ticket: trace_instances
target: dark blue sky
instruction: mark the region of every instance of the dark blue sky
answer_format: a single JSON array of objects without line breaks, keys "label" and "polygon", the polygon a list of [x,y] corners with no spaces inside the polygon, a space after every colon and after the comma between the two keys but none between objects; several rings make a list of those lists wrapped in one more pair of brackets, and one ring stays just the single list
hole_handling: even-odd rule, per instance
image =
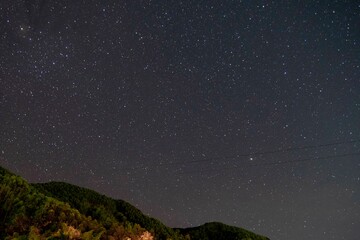
[{"label": "dark blue sky", "polygon": [[329,239],[355,240],[360,224],[360,68],[359,49],[360,29],[359,4],[354,1],[150,1],[67,1],[55,0],[18,1],[0,0],[0,7],[0,97],[0,164],[33,182],[64,181],[94,189],[112,197],[126,200],[169,225],[179,227],[195,226],[206,222],[217,221],[246,228],[278,240]]}]

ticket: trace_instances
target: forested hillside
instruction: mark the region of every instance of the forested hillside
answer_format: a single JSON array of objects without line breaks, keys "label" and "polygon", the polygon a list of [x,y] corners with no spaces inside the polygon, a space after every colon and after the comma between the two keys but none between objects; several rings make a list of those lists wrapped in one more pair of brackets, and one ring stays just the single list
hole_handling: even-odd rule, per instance
[{"label": "forested hillside", "polygon": [[129,238],[134,239],[146,239],[140,237],[150,234],[138,224],[134,224],[127,221],[120,222],[113,218],[109,218],[103,219],[100,212],[99,217],[83,214],[78,210],[70,206],[70,204],[45,195],[30,185],[22,178],[14,175],[0,167],[0,239],[84,239],[125,239]]},{"label": "forested hillside", "polygon": [[146,216],[142,212],[125,201],[112,199],[91,190],[65,183],[55,182],[40,184],[28,184],[23,178],[19,177],[0,167],[0,239],[34,240],[57,239],[111,240],[136,239],[148,240],[155,239],[170,239],[174,240],[189,239],[218,239],[263,240],[268,239],[245,230],[218,223],[210,223],[199,227],[186,229],[173,229],[166,226],[158,220]]},{"label": "forested hillside", "polygon": [[230,239],[237,240],[269,240],[268,238],[261,236],[255,234],[247,230],[231,226],[226,225],[222,223],[213,222],[211,223],[207,223],[201,226],[197,227],[184,229],[180,229],[182,234],[191,236],[191,240],[210,240],[214,239],[219,240],[226,240]]},{"label": "forested hillside", "polygon": [[149,217],[145,215],[139,210],[123,200],[115,200],[100,194],[94,191],[69,184],[60,182],[49,182],[51,183],[37,184],[33,184],[34,188],[48,196],[50,196],[61,201],[69,203],[71,207],[78,209],[80,213],[98,220],[102,224],[107,227],[111,225],[113,221],[135,224],[139,224],[154,233],[158,238],[163,239],[171,238],[172,239],[183,239],[183,236],[176,232],[171,228],[167,227],[158,220]]}]

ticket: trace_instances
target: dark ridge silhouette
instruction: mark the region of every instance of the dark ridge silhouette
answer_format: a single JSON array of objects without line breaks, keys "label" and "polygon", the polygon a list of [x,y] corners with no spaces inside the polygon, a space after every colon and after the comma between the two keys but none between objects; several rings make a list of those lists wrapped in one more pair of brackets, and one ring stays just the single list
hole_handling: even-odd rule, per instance
[{"label": "dark ridge silhouette", "polygon": [[91,239],[110,240],[135,239],[150,240],[154,239],[167,240],[176,240],[225,239],[230,240],[234,239],[245,240],[269,240],[267,238],[237,227],[230,226],[220,223],[208,223],[198,227],[182,229],[168,227],[156,219],[146,216],[138,209],[123,200],[115,200],[92,190],[61,182],[30,184],[22,178],[13,174],[0,166],[0,239]]}]

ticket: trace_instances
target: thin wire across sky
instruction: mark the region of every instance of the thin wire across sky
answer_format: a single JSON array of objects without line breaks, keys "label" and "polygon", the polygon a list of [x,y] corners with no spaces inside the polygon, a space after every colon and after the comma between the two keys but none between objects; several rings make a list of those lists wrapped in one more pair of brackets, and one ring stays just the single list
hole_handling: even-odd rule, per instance
[{"label": "thin wire across sky", "polygon": [[[288,164],[305,162],[328,159],[344,158],[347,157],[360,156],[360,152],[352,152],[341,154],[334,154],[326,156],[320,156],[308,158],[303,158],[292,160],[287,160],[283,161],[279,160],[275,161],[268,161],[264,160],[255,162],[249,162],[249,159],[256,156],[273,155],[271,154],[293,152],[311,149],[319,149],[329,147],[342,145],[359,143],[360,140],[347,140],[345,141],[341,141],[321,144],[296,147],[283,148],[276,150],[272,150],[257,152],[238,154],[232,156],[214,157],[204,157],[200,159],[196,159],[189,161],[180,161],[164,163],[157,164],[153,164],[150,166],[144,166],[125,168],[120,169],[120,171],[130,172],[143,169],[144,170],[148,170],[156,168],[173,166],[176,165],[180,165],[184,166],[192,164],[214,164],[214,161],[227,160],[231,159],[235,160],[247,158],[247,162],[241,162],[229,161],[220,168],[196,169],[196,172],[219,171],[229,170],[233,169],[253,167],[266,166]],[[190,171],[179,171],[179,174],[188,174],[195,173],[195,169]]]}]

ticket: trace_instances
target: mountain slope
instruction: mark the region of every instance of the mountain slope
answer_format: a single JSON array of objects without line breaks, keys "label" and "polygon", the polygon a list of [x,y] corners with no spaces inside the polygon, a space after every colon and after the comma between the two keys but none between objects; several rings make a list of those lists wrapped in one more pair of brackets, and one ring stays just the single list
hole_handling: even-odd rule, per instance
[{"label": "mountain slope", "polygon": [[183,237],[171,228],[167,227],[159,221],[153,218],[151,218],[145,215],[139,210],[123,200],[115,200],[100,194],[92,190],[91,190],[66,183],[58,182],[51,182],[49,183],[35,184],[31,185],[40,192],[48,196],[50,196],[61,201],[69,203],[71,207],[78,209],[83,214],[87,216],[91,216],[92,218],[97,219],[106,226],[107,226],[113,221],[136,223],[147,229],[152,231],[160,239],[165,239],[169,238],[176,239],[180,239]]},{"label": "mountain slope", "polygon": [[210,223],[207,223],[201,226],[197,227],[184,229],[180,229],[180,232],[185,235],[190,235],[192,240],[210,240],[214,239],[219,240],[226,240],[230,239],[235,240],[269,240],[268,238],[261,236],[255,234],[247,230],[231,226],[226,225],[222,223],[214,222]]},{"label": "mountain slope", "polygon": [[139,225],[126,222],[111,221],[111,225],[106,225],[97,219],[80,213],[77,209],[71,207],[69,203],[66,203],[45,195],[30,185],[23,179],[0,167],[0,239],[14,239],[23,240],[30,239],[34,240],[57,239],[107,239],[111,240],[131,238],[132,239],[141,239],[142,235],[150,235],[147,231]]},{"label": "mountain slope", "polygon": [[181,229],[172,229],[155,219],[144,215],[141,211],[124,201],[111,199],[94,191],[66,183],[56,182],[37,184],[29,184],[23,179],[0,167],[0,239],[40,239],[99,239],[103,240],[130,239],[170,239],[174,240],[189,239],[219,239],[264,240],[268,239],[245,230],[219,223],[210,223],[195,228]]}]

